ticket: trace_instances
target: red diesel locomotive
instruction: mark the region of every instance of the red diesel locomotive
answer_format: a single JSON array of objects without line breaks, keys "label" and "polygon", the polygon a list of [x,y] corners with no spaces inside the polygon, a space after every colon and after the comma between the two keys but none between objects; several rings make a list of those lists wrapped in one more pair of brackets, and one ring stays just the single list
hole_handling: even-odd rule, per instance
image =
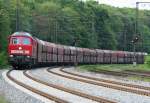
[{"label": "red diesel locomotive", "polygon": [[62,45],[52,43],[40,40],[36,38],[31,36],[31,34],[24,32],[16,32],[9,37],[9,43],[8,47],[9,61],[12,66],[16,69],[19,69],[23,67],[28,68],[29,68],[34,65],[44,65],[49,64],[47,65],[56,64],[71,64],[75,63],[82,64],[94,64],[98,63],[105,64],[118,64],[122,63],[123,64],[127,64],[132,63],[134,59],[134,54],[136,59],[137,64],[138,63],[144,63],[144,53],[136,52],[135,54],[133,52],[121,51],[102,50],[98,49],[91,49],[75,47]]},{"label": "red diesel locomotive", "polygon": [[29,33],[21,32],[17,32],[13,34],[9,37],[9,47],[8,45],[9,60],[10,64],[16,69],[18,69],[24,66],[28,66],[27,67],[31,66],[31,65],[36,63],[37,56],[36,52],[37,54],[37,42]]}]

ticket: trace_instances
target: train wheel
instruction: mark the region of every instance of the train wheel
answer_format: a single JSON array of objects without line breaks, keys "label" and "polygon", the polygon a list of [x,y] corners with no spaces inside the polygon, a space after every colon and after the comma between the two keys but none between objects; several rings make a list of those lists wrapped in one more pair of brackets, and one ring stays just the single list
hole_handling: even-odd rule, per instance
[{"label": "train wheel", "polygon": [[13,69],[18,70],[19,68],[19,66],[13,66]]},{"label": "train wheel", "polygon": [[31,65],[29,65],[28,64],[27,69],[31,69]]},{"label": "train wheel", "polygon": [[26,69],[32,69],[32,65],[30,64],[26,66]]}]

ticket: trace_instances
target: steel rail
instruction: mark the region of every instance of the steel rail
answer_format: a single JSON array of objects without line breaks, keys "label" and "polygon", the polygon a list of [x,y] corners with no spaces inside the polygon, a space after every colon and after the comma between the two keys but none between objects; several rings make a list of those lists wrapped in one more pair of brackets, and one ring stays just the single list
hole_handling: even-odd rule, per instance
[{"label": "steel rail", "polygon": [[147,87],[133,84],[123,83],[111,80],[107,80],[98,78],[92,77],[81,75],[80,75],[76,73],[69,72],[62,68],[61,70],[60,68],[60,71],[68,74],[80,77],[85,78],[92,80],[103,82],[115,84],[124,86],[129,87],[140,89],[142,89],[150,91],[150,87]]},{"label": "steel rail", "polygon": [[49,69],[47,69],[48,72],[59,76],[74,80],[86,83],[94,85],[101,86],[108,88],[110,88],[118,90],[132,93],[140,95],[142,95],[150,97],[150,92],[143,91],[139,90],[136,90],[132,88],[129,88],[121,86],[117,86],[110,84],[106,84],[102,82],[96,82],[89,80],[87,80],[83,79],[70,76],[61,74],[59,73],[54,72]]},{"label": "steel rail", "polygon": [[148,74],[140,73],[130,72],[126,71],[122,72],[114,71],[105,70],[101,70],[99,73],[107,74],[111,75],[120,76],[134,76],[145,77],[150,78],[150,75]]},{"label": "steel rail", "polygon": [[13,70],[9,70],[6,75],[7,75],[7,76],[10,80],[23,87],[33,92],[46,98],[50,100],[54,101],[58,103],[69,103],[69,102],[56,97],[43,92],[32,87],[27,85],[26,84],[19,81],[12,77],[10,74]]},{"label": "steel rail", "polygon": [[150,75],[149,74],[139,73],[127,71],[124,71],[126,72],[122,72],[130,75],[145,77],[150,78]]},{"label": "steel rail", "polygon": [[41,80],[34,77],[27,73],[27,71],[25,71],[23,72],[25,76],[39,83],[43,84],[47,86],[61,90],[72,94],[77,95],[81,97],[82,97],[95,101],[102,103],[118,103],[110,100],[105,99],[102,97],[93,96],[88,94],[77,91],[72,89],[68,88],[53,84],[45,82]]}]

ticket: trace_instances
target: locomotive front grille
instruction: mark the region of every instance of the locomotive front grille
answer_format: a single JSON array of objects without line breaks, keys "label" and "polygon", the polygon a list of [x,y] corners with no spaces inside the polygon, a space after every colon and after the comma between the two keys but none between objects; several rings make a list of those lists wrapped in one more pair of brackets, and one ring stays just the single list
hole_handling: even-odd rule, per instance
[{"label": "locomotive front grille", "polygon": [[9,62],[15,64],[26,64],[30,63],[31,58],[28,57],[30,56],[12,56],[14,57],[9,57]]}]

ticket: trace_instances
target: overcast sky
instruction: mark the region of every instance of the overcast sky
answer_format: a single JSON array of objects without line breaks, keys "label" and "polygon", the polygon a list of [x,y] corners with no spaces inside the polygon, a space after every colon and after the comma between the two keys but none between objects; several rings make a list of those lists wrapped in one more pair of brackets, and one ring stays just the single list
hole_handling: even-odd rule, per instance
[{"label": "overcast sky", "polygon": [[[99,3],[104,4],[113,5],[111,6],[120,7],[124,7],[135,8],[136,6],[136,2],[150,2],[150,0],[96,0],[94,1],[99,1]],[[150,9],[150,3],[140,3],[139,6],[140,9]]]}]

